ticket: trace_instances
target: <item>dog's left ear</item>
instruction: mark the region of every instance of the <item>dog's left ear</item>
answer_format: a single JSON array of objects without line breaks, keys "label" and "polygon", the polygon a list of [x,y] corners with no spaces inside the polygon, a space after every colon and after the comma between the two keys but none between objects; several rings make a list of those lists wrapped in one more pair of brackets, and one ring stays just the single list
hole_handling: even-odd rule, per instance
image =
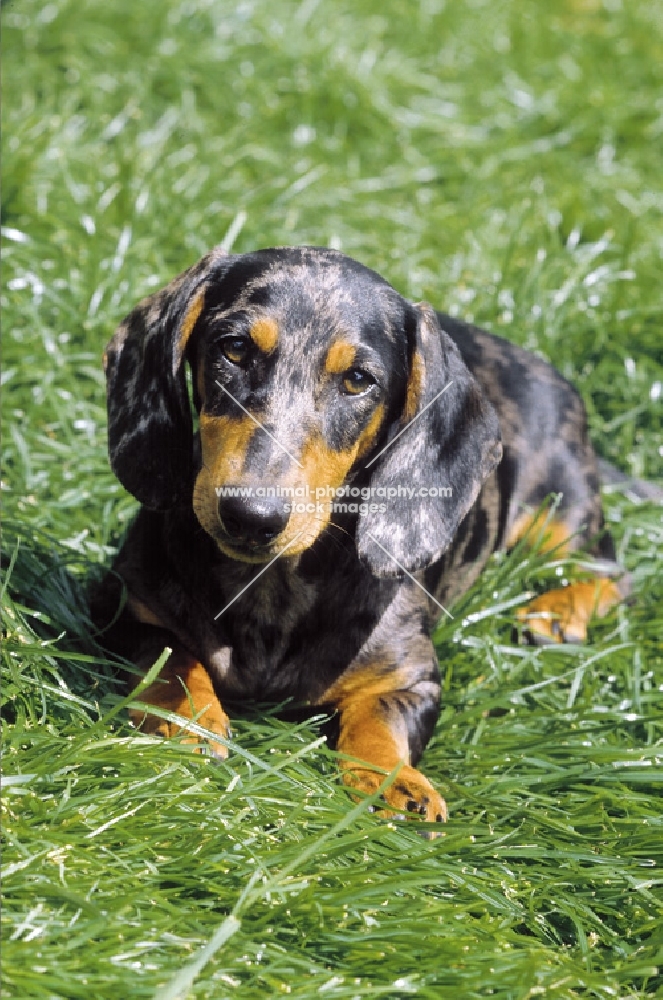
[{"label": "dog's left ear", "polygon": [[[360,514],[357,530],[357,551],[376,576],[399,576],[399,564],[412,573],[438,560],[449,546],[461,522],[475,501],[483,483],[500,461],[502,453],[499,424],[495,411],[465,364],[455,344],[442,328],[435,312],[427,303],[412,306],[416,329],[404,410],[400,422],[392,432],[392,442],[367,468],[372,474],[370,485],[378,488],[371,498],[371,503],[386,504],[386,512]],[[420,496],[422,488],[428,495]]]},{"label": "dog's left ear", "polygon": [[184,370],[185,355],[204,305],[206,288],[228,268],[231,259],[221,248],[216,248],[164,288],[140,302],[118,328],[107,346],[104,358],[107,388],[109,454],[113,470],[126,489],[149,509],[164,510],[190,502],[193,485],[193,423]]}]

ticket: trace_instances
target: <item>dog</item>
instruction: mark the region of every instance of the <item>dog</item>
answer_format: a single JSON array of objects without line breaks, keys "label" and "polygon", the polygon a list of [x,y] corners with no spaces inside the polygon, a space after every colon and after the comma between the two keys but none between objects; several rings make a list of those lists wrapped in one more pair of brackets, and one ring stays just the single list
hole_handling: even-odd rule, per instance
[{"label": "dog", "polygon": [[[179,730],[164,714],[193,718],[211,733],[211,751],[225,757],[230,728],[223,702],[293,700],[337,712],[341,769],[354,794],[375,794],[396,771],[383,796],[386,815],[407,815],[438,824],[447,818],[446,801],[415,766],[433,732],[440,706],[440,672],[429,632],[441,615],[476,579],[492,553],[536,536],[562,556],[582,547],[597,557],[592,578],[542,595],[518,613],[531,641],[583,641],[591,615],[603,615],[625,596],[611,539],[604,527],[596,459],[588,438],[585,411],[577,392],[554,368],[519,347],[459,320],[406,300],[376,273],[336,250],[288,246],[232,256],[215,248],[166,287],[140,302],[119,327],[105,351],[111,468],[142,506],[95,601],[97,621],[115,620],[105,633],[107,646],[145,672],[167,645],[173,650],[159,677],[142,695],[143,702],[162,710],[162,717],[134,710],[131,718],[142,730],[168,736]],[[560,495],[553,518],[540,514],[550,494]]]}]

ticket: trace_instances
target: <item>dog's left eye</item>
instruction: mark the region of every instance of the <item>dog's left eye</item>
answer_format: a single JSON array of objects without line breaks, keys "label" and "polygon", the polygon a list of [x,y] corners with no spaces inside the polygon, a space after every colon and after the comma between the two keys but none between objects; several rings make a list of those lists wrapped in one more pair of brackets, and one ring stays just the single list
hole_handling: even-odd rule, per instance
[{"label": "dog's left eye", "polygon": [[248,338],[239,336],[227,336],[221,342],[221,350],[225,358],[232,363],[236,365],[242,365],[247,361],[249,353],[249,342]]},{"label": "dog's left eye", "polygon": [[376,381],[370,373],[362,369],[357,368],[348,370],[343,374],[342,383],[343,389],[346,394],[353,395],[360,395],[366,393],[372,386],[376,384]]}]

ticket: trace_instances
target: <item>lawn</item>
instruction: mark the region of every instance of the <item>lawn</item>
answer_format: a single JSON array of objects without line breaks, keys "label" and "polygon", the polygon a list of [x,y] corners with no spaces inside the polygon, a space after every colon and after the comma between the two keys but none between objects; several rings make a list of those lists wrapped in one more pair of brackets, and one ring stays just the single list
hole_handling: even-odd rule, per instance
[{"label": "lawn", "polygon": [[443,712],[422,766],[451,805],[444,836],[427,842],[411,823],[380,820],[346,794],[319,722],[286,723],[267,705],[235,714],[233,754],[223,763],[131,730],[114,669],[96,644],[86,610],[86,587],[108,564],[137,506],[109,472],[101,353],[115,326],[134,304],[219,242],[235,251],[300,242],[337,247],[385,275],[400,292],[479,323],[551,359],[582,391],[598,453],[631,475],[660,479],[663,465],[663,281],[663,4],[658,0],[326,0],[172,0],[138,3],[127,0],[17,0],[3,4],[3,465],[4,537],[2,997],[87,1000],[298,997],[627,998],[663,996],[663,520],[660,507],[611,492],[604,499],[620,558],[633,574],[633,599],[594,627],[585,648],[530,649],[513,642],[513,614],[526,595],[575,569],[523,550],[497,558],[436,634],[444,683]]}]

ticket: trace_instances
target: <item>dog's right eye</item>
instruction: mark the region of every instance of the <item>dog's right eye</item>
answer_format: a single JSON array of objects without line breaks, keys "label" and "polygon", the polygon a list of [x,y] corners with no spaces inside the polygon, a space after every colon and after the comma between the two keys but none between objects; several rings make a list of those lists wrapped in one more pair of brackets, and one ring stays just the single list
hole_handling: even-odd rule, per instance
[{"label": "dog's right eye", "polygon": [[229,336],[222,339],[220,344],[221,350],[225,358],[233,364],[240,366],[244,364],[248,360],[250,345],[249,338],[240,336]]},{"label": "dog's right eye", "polygon": [[359,368],[350,369],[343,374],[342,382],[343,392],[348,395],[363,395],[369,391],[376,383],[375,378],[368,372]]}]

